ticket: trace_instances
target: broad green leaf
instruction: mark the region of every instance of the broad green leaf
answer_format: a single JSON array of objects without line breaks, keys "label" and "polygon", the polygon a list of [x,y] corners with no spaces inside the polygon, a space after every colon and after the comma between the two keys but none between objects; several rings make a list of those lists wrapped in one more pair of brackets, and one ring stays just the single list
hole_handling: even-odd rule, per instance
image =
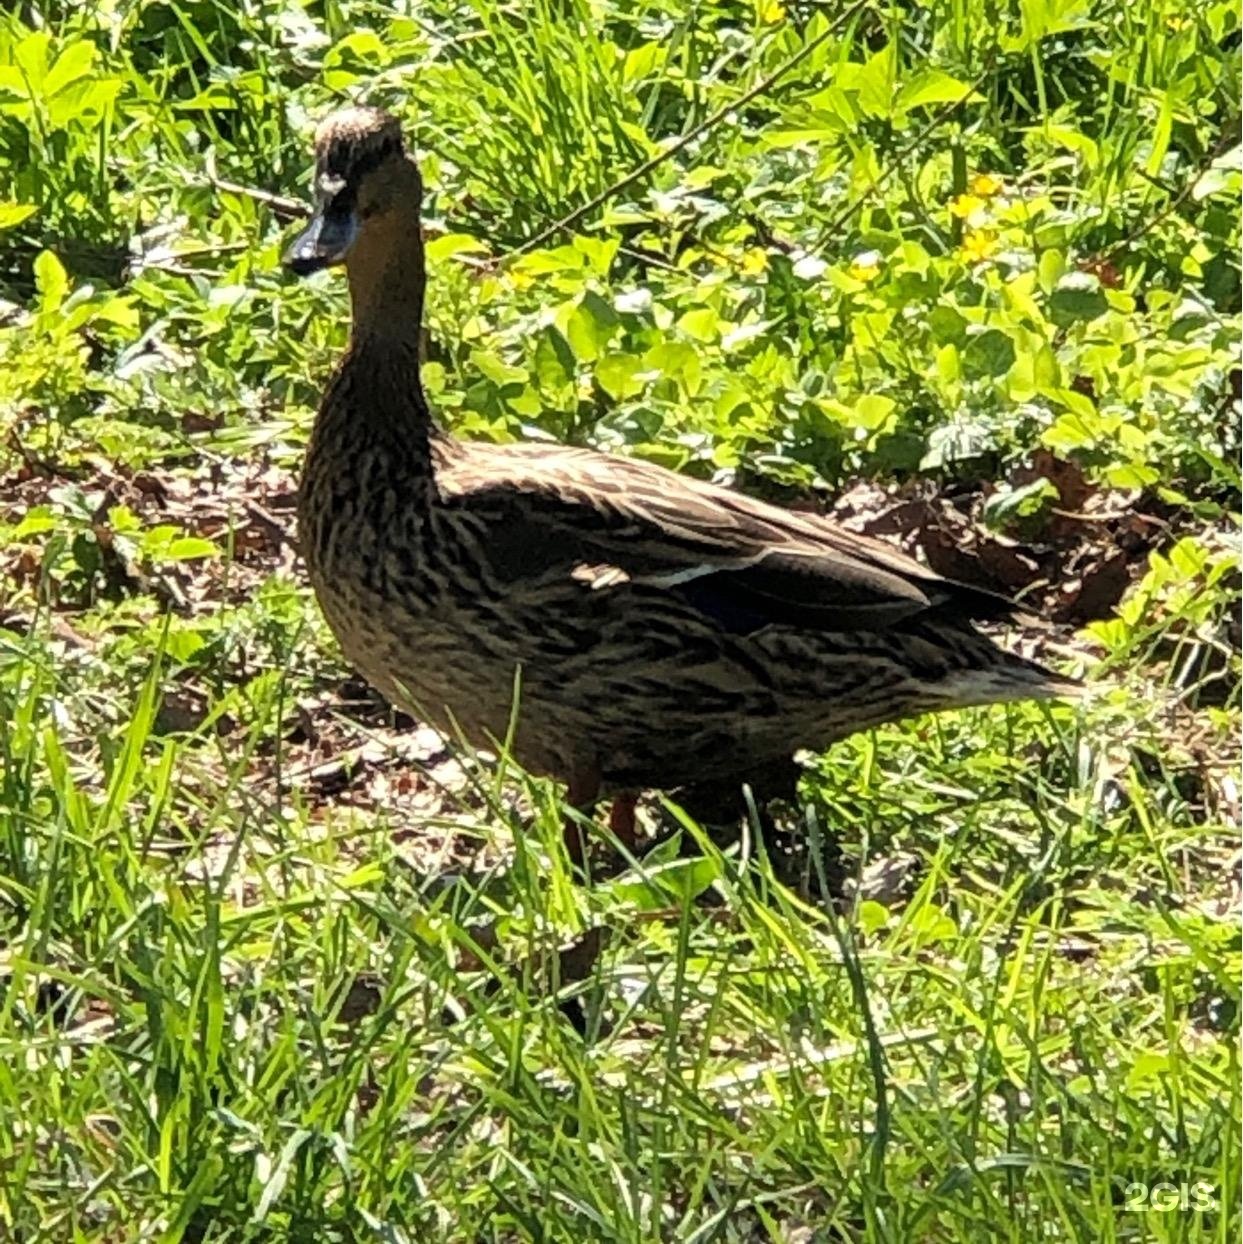
[{"label": "broad green leaf", "polygon": [[968,322],[957,310],[943,302],[933,307],[927,317],[929,328],[935,341],[939,343],[950,343],[961,344],[966,340]]},{"label": "broad green leaf", "polygon": [[37,31],[23,38],[13,49],[13,62],[19,73],[19,80],[24,84],[20,94],[27,98],[41,96],[49,65],[52,37],[44,31]]},{"label": "broad green leaf", "polygon": [[1000,377],[1005,375],[1014,364],[1016,357],[1015,344],[1011,337],[999,329],[993,328],[969,337],[962,353],[963,371],[970,377]]},{"label": "broad green leaf", "polygon": [[948,343],[936,350],[936,368],[938,376],[946,386],[951,386],[956,384],[960,381],[962,372],[960,354],[958,348],[952,343]]},{"label": "broad green leaf", "polygon": [[1050,249],[1043,252],[1040,257],[1037,268],[1038,284],[1044,293],[1051,294],[1056,288],[1059,281],[1066,270],[1066,262],[1065,255],[1059,250]]},{"label": "broad green leaf", "polygon": [[599,238],[583,235],[577,235],[572,242],[573,249],[585,256],[591,271],[601,278],[607,277],[620,244],[620,238]]},{"label": "broad green leaf", "polygon": [[706,343],[715,342],[720,334],[721,323],[715,311],[707,306],[688,311],[678,321],[679,329],[694,339]]},{"label": "broad green leaf", "polygon": [[68,286],[68,276],[58,257],[51,251],[45,250],[40,253],[34,262],[34,271],[37,288],[39,292],[41,308],[46,312],[59,308],[64,301]]},{"label": "broad green leaf", "polygon": [[562,308],[558,315],[559,324],[564,316],[563,331],[577,359],[590,362],[598,358],[617,330],[619,320],[615,311],[597,294],[588,290],[576,305],[571,303],[568,315],[564,315],[566,308]]},{"label": "broad green leaf", "polygon": [[59,54],[43,82],[41,92],[45,100],[50,100],[69,85],[76,82],[91,71],[96,53],[94,44],[85,40],[79,40],[72,43]]},{"label": "broad green leaf", "polygon": [[894,101],[895,50],[893,44],[888,43],[861,64],[851,62],[839,67],[834,83],[844,90],[853,91],[860,107],[866,115],[877,118],[890,116]]},{"label": "broad green leaf", "polygon": [[1088,169],[1096,169],[1100,163],[1100,153],[1098,143],[1087,135],[1069,125],[1049,124],[1039,131],[1044,138],[1081,156]]},{"label": "broad green leaf", "polygon": [[557,388],[571,382],[577,370],[574,354],[562,332],[550,325],[541,334],[537,343],[534,358],[535,371],[541,385],[547,388]]},{"label": "broad green leaf", "polygon": [[1067,327],[1076,322],[1096,319],[1108,310],[1108,302],[1097,277],[1089,273],[1074,271],[1062,276],[1049,299],[1049,318],[1060,327]]},{"label": "broad green leaf", "polygon": [[536,275],[574,271],[581,271],[585,265],[585,255],[571,246],[562,246],[553,249],[533,251],[517,259],[513,264],[516,270]]},{"label": "broad green leaf", "polygon": [[874,394],[865,394],[855,401],[853,407],[854,421],[855,425],[872,431],[879,429],[887,424],[896,405],[894,400],[886,396]]},{"label": "broad green leaf", "polygon": [[889,912],[882,904],[872,899],[866,899],[858,904],[856,916],[860,928],[865,935],[870,935],[884,928],[889,920]]},{"label": "broad green leaf", "polygon": [[187,663],[200,651],[206,647],[207,641],[198,631],[190,628],[177,627],[170,630],[165,640],[164,651],[171,660],[178,663]]},{"label": "broad green leaf", "polygon": [[488,247],[478,239],[470,235],[461,233],[449,233],[430,239],[425,245],[425,256],[430,263],[438,263],[455,256],[466,254],[488,254]]},{"label": "broad green leaf", "polygon": [[641,368],[640,360],[633,355],[614,352],[604,356],[595,365],[594,374],[601,388],[616,400],[623,400],[636,395],[644,389],[644,381],[635,377]]},{"label": "broad green leaf", "polygon": [[470,361],[477,370],[499,387],[503,388],[509,385],[524,385],[528,377],[527,371],[523,368],[509,364],[492,351],[477,349],[470,352]]},{"label": "broad green leaf", "polygon": [[1109,485],[1116,488],[1140,491],[1154,486],[1160,481],[1160,473],[1153,467],[1137,463],[1126,463],[1107,467],[1104,472],[1104,478]]},{"label": "broad green leaf", "polygon": [[982,97],[967,84],[939,70],[929,69],[918,74],[906,83],[899,91],[894,104],[895,112],[900,113],[920,107],[950,103],[965,100],[973,103],[982,101]]},{"label": "broad green leaf", "polygon": [[12,538],[19,541],[33,535],[42,534],[55,529],[60,525],[61,520],[46,506],[38,506],[27,512],[13,530]]}]

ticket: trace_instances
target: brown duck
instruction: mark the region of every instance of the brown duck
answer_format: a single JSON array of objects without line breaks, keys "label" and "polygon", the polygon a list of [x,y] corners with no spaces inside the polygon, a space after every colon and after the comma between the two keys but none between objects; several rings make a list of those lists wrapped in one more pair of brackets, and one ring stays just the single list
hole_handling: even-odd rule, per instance
[{"label": "brown duck", "polygon": [[760,799],[791,791],[796,749],[821,747],[865,727],[924,712],[1066,693],[1075,685],[997,646],[972,624],[1011,617],[1011,602],[941,578],[883,542],[638,461],[577,448],[459,442],[436,427],[419,384],[419,341],[425,277],[420,225],[421,180],[394,118],[377,109],[353,108],[329,116],[316,135],[315,216],[285,258],[298,275],[344,263],[352,306],[351,342],[324,395],[307,453],[299,503],[301,540],[315,594],[348,659],[386,696],[447,733],[486,747],[511,737],[512,754],[529,770],[565,781],[571,804],[587,809],[601,796],[614,796],[614,828],[631,836],[633,791],[674,789],[687,809],[709,819],[746,782]]}]

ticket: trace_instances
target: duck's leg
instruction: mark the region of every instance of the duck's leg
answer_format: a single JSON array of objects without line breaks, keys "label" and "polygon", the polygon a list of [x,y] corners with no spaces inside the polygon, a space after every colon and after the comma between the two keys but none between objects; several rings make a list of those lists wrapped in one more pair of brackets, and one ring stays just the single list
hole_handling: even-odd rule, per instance
[{"label": "duck's leg", "polygon": [[819,863],[811,858],[808,840],[797,825],[781,824],[770,806],[778,801],[797,807],[797,785],[802,769],[791,760],[788,764],[777,763],[743,777],[738,783],[722,782],[684,790],[677,795],[682,807],[702,825],[714,842],[722,847],[737,840],[743,823],[749,820],[751,812],[742,786],[750,787],[767,853],[779,879],[790,888],[818,901],[839,897],[846,875],[839,842],[831,828],[824,827]]},{"label": "duck's leg", "polygon": [[791,759],[783,763],[779,762],[738,778],[684,788],[675,797],[686,812],[709,832],[717,842],[736,840],[742,821],[749,816],[749,807],[743,788],[749,786],[765,837],[771,837],[777,827],[767,809],[776,799],[794,803],[802,768]]},{"label": "duck's leg", "polygon": [[623,791],[614,796],[611,807],[609,824],[612,832],[627,850],[633,853],[637,844],[636,807],[639,795],[638,791]]},{"label": "duck's leg", "polygon": [[[571,808],[586,815],[592,812],[599,798],[600,784],[599,766],[593,764],[577,767],[570,772],[567,783],[566,801]],[[563,831],[566,850],[571,862],[581,868],[585,859],[584,829],[580,819],[567,815],[564,820]]]}]

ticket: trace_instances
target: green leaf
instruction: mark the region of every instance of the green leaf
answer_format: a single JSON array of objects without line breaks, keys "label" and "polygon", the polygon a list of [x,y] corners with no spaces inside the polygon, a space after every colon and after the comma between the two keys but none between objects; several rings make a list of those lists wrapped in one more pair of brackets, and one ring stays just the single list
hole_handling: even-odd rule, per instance
[{"label": "green leaf", "polygon": [[678,321],[679,329],[694,339],[706,343],[715,342],[718,338],[721,323],[715,311],[707,306],[686,312]]},{"label": "green leaf", "polygon": [[1000,377],[1005,375],[1014,364],[1016,357],[1015,343],[1007,334],[999,329],[993,328],[969,337],[967,344],[962,353],[963,371],[970,377]]},{"label": "green leaf", "polygon": [[198,631],[188,628],[171,628],[165,640],[164,651],[173,662],[184,664],[188,662],[206,646],[206,641]]},{"label": "green leaf", "polygon": [[1166,89],[1160,93],[1161,102],[1151,141],[1150,151],[1144,168],[1150,177],[1156,177],[1160,174],[1163,162],[1170,143],[1174,113],[1174,91]]},{"label": "green leaf", "polygon": [[579,234],[573,239],[572,246],[587,259],[590,270],[603,279],[607,277],[620,244],[620,238],[597,238]]},{"label": "green leaf", "polygon": [[593,291],[586,291],[566,316],[564,327],[565,335],[576,357],[584,361],[595,361],[602,353],[617,330],[619,323],[619,318],[611,306]]},{"label": "green leaf", "polygon": [[165,560],[180,561],[217,556],[220,551],[217,545],[211,540],[198,537],[181,537],[171,541],[161,555]]},{"label": "green leaf", "polygon": [[50,100],[58,93],[90,72],[96,53],[95,45],[85,40],[77,40],[66,47],[56,59],[42,84],[42,94],[46,100]]},{"label": "green leaf", "polygon": [[607,887],[610,899],[632,905],[640,910],[653,910],[692,901],[709,888],[720,876],[716,860],[706,857],[677,859],[651,867],[645,867],[643,877],[632,873],[625,874]]},{"label": "green leaf", "polygon": [[606,355],[597,362],[594,372],[596,380],[602,389],[616,400],[623,400],[636,395],[644,390],[644,382],[635,378],[641,367],[639,360],[633,355],[621,353],[611,353]]},{"label": "green leaf", "polygon": [[1043,476],[1025,485],[1017,487],[1003,485],[986,500],[983,509],[984,520],[991,527],[1000,528],[1017,519],[1034,517],[1044,509],[1047,502],[1057,500],[1059,496],[1058,489]]},{"label": "green leaf", "polygon": [[20,541],[32,535],[42,534],[55,529],[60,525],[60,520],[48,506],[38,506],[29,510],[13,530],[12,539]]},{"label": "green leaf", "polygon": [[425,257],[429,263],[438,263],[458,255],[488,253],[488,247],[478,239],[470,235],[462,233],[449,233],[432,239],[425,244]]},{"label": "green leaf", "polygon": [[944,385],[949,386],[956,384],[960,381],[962,372],[960,354],[958,348],[951,342],[937,349],[935,360],[937,375]]},{"label": "green leaf", "polygon": [[968,322],[957,310],[950,306],[942,303],[934,306],[928,314],[927,322],[934,339],[938,344],[951,343],[960,345],[965,341],[967,334]]},{"label": "green leaf", "polygon": [[866,394],[856,400],[853,407],[854,425],[873,431],[881,428],[888,423],[897,402],[884,395]]},{"label": "green leaf", "polygon": [[299,1127],[294,1130],[284,1144],[275,1163],[271,1164],[269,1159],[263,1162],[256,1160],[256,1175],[263,1188],[254,1212],[254,1221],[259,1224],[265,1220],[272,1207],[284,1191],[298,1154],[313,1134],[309,1129]]},{"label": "green leaf", "polygon": [[922,945],[954,938],[958,932],[957,924],[944,908],[933,902],[919,908],[909,920],[909,927]]},{"label": "green leaf", "polygon": [[982,97],[967,84],[937,69],[930,69],[922,72],[906,83],[898,93],[894,106],[895,112],[900,113],[916,108],[956,102],[962,100],[973,103],[982,101]]},{"label": "green leaf", "polygon": [[1054,249],[1048,249],[1041,254],[1037,268],[1037,280],[1042,291],[1047,294],[1052,294],[1066,270],[1066,257],[1061,251]]},{"label": "green leaf", "polygon": [[564,246],[548,250],[538,250],[522,256],[514,262],[514,270],[534,275],[571,272],[581,272],[585,265],[585,255],[571,246]]},{"label": "green leaf", "polygon": [[880,903],[871,899],[866,899],[859,904],[857,912],[857,920],[860,928],[865,935],[870,935],[885,927],[889,919],[889,911]]},{"label": "green leaf", "polygon": [[1041,439],[1043,444],[1062,455],[1094,446],[1096,439],[1096,432],[1080,414],[1067,413],[1059,416],[1043,433]]},{"label": "green leaf", "polygon": [[470,352],[470,361],[477,370],[500,389],[510,385],[524,385],[529,377],[525,368],[510,365],[492,351],[477,349]]},{"label": "green leaf", "polygon": [[1143,490],[1154,486],[1160,481],[1160,474],[1155,468],[1139,463],[1126,463],[1108,467],[1104,473],[1105,480],[1111,487],[1129,490]]},{"label": "green leaf", "polygon": [[1076,271],[1066,273],[1058,281],[1055,289],[1049,299],[1049,317],[1059,327],[1065,328],[1077,322],[1086,322],[1096,319],[1108,310],[1108,301],[1097,277],[1090,273]]},{"label": "green leaf", "polygon": [[861,64],[850,62],[839,67],[834,83],[844,90],[854,92],[860,108],[868,116],[883,118],[890,116],[894,102],[895,49],[893,43],[888,43]]},{"label": "green leaf", "polygon": [[39,295],[41,308],[45,311],[56,310],[63,304],[68,286],[68,277],[65,269],[58,258],[53,252],[45,250],[38,255],[34,262],[34,274]]},{"label": "green leaf", "polygon": [[549,326],[541,333],[536,346],[534,360],[535,372],[541,385],[547,388],[559,388],[572,381],[577,371],[575,356],[562,332],[553,326]]}]

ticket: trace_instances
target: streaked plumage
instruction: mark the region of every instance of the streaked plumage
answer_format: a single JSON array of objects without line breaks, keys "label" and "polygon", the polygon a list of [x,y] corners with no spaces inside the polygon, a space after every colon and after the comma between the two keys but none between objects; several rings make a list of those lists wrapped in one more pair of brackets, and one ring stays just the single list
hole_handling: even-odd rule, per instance
[{"label": "streaked plumage", "polygon": [[995,645],[971,624],[1010,617],[1008,601],[946,581],[885,543],[645,463],[577,448],[462,443],[442,433],[431,420],[419,383],[418,341],[424,283],[418,169],[404,153],[396,121],[372,109],[352,109],[327,119],[317,137],[317,215],[287,257],[295,272],[345,262],[353,309],[352,341],[324,397],[308,452],[299,505],[303,549],[316,595],[349,660],[385,695],[443,729],[485,746],[513,732],[513,752],[530,770],[562,778],[578,802],[638,788],[711,790],[788,775],[794,750],[822,746],[867,726],[921,712],[1066,692],[1070,684]]}]

